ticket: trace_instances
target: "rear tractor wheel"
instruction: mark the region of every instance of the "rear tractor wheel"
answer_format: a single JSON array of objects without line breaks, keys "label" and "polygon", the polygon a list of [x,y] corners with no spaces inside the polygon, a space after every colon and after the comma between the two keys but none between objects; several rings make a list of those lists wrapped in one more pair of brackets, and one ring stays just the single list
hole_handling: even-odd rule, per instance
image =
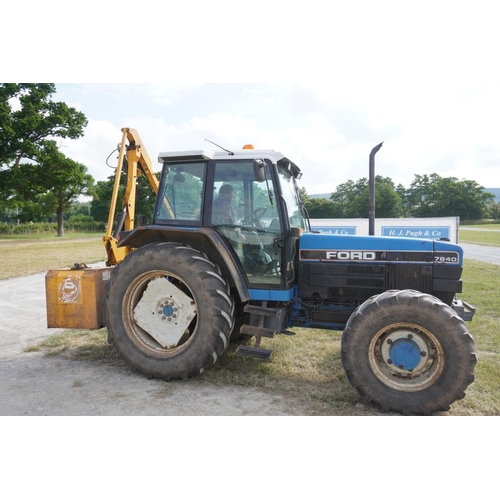
[{"label": "rear tractor wheel", "polygon": [[213,365],[226,347],[234,322],[234,302],[229,293],[229,287],[217,267],[201,252],[178,243],[154,243],[138,249],[127,256],[115,269],[107,285],[104,306],[109,343],[113,345],[118,353],[133,369],[151,378],[172,379],[185,379],[199,374]]}]

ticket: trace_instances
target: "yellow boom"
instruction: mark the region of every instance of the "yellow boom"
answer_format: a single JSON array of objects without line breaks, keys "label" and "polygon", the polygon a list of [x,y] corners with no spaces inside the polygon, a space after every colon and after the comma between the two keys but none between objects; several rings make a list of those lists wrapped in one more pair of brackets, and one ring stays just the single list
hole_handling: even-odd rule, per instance
[{"label": "yellow boom", "polygon": [[[134,229],[135,215],[136,190],[137,180],[141,173],[145,174],[156,196],[157,195],[159,182],[152,169],[151,161],[138,133],[135,129],[127,128],[122,128],[122,139],[120,147],[110,208],[106,233],[103,239],[108,258],[106,265],[111,266],[119,263],[134,249],[129,247],[118,247],[118,237],[121,230],[128,231]],[[115,217],[115,210],[125,155],[127,160],[127,181],[122,206],[122,210],[116,227],[113,232],[113,225]]]}]

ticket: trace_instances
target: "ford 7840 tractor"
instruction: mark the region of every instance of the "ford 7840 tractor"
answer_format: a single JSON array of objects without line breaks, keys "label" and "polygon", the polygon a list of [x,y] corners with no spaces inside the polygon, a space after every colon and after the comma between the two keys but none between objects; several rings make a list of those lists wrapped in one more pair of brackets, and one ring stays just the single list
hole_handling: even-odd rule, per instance
[{"label": "ford 7840 tractor", "polygon": [[[108,255],[105,269],[86,269],[82,265],[66,271],[49,271],[47,278],[48,327],[93,328],[107,327],[109,342],[132,368],[150,378],[183,379],[199,375],[212,366],[232,340],[251,339],[238,345],[236,353],[268,360],[272,351],[261,347],[261,339],[291,333],[291,327],[342,330],[341,359],[348,379],[364,400],[384,410],[410,414],[428,414],[449,409],[452,403],[464,397],[476,363],[473,340],[464,322],[472,319],[474,308],[456,297],[462,290],[463,250],[448,241],[394,237],[329,235],[312,231],[295,182],[302,175],[297,165],[278,152],[245,146],[242,150],[163,152],[157,157],[162,167],[160,180],[154,175],[150,160],[136,130],[124,128],[121,142],[107,232],[103,240]],[[137,176],[146,175],[156,195],[156,206],[148,221],[135,214]],[[122,169],[128,173],[121,213],[114,217]],[[73,292],[74,301],[60,296],[60,290],[66,286]]]}]

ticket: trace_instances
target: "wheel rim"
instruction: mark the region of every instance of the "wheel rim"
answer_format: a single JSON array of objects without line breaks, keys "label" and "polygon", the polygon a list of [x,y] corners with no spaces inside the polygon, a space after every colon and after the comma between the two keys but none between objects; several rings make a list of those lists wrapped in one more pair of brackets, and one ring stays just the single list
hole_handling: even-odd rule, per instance
[{"label": "wheel rim", "polygon": [[[192,342],[197,330],[198,314],[196,300],[192,291],[181,278],[172,273],[164,271],[150,271],[136,277],[131,283],[123,299],[123,324],[130,339],[140,349],[158,357],[168,357],[183,350]],[[181,309],[189,309],[191,314],[185,314],[182,319],[180,313]],[[172,336],[171,331],[177,327],[177,333]],[[143,319],[146,315],[150,316],[147,321]],[[160,286],[161,282],[165,282],[165,286]]]},{"label": "wheel rim", "polygon": [[440,343],[432,333],[418,325],[410,323],[400,323],[390,325],[381,330],[373,337],[369,350],[369,360],[370,366],[374,373],[381,382],[390,387],[399,391],[410,392],[422,390],[434,384],[440,376],[444,367],[444,352]]}]

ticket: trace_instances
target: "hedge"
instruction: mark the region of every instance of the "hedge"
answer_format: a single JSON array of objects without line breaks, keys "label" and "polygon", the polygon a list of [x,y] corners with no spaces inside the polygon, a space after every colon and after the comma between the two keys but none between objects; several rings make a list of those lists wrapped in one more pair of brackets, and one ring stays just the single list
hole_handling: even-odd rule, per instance
[{"label": "hedge", "polygon": [[[32,234],[57,233],[57,223],[31,223],[15,225],[11,224],[0,223],[0,234],[12,235],[21,234]],[[65,221],[64,226],[64,231],[89,232],[105,232],[105,225],[99,222],[81,221]]]}]

